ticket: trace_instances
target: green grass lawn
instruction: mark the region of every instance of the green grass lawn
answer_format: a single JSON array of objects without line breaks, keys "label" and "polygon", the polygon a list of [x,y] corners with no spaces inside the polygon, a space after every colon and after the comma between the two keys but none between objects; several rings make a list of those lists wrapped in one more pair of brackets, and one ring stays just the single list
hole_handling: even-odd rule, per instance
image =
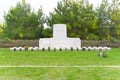
[{"label": "green grass lawn", "polygon": [[[99,51],[61,51],[32,51],[34,52],[26,51],[10,51],[9,49],[5,49],[1,48],[0,51],[0,66],[18,66],[23,65],[42,66],[87,66],[91,65],[106,66],[110,65],[111,66],[120,66],[120,48],[116,49],[112,49],[111,51],[107,51],[104,53],[108,56],[106,58],[102,58],[98,57]],[[85,68],[79,67],[81,68],[71,67],[33,67],[34,68],[26,67],[8,67],[1,67],[0,70],[0,80],[120,80],[120,68],[114,68],[94,67]]]}]

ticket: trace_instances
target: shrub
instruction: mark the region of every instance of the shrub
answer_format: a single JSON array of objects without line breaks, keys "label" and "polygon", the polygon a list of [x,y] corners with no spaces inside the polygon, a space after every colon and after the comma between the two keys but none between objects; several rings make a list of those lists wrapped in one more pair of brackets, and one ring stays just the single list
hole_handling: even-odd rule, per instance
[{"label": "shrub", "polygon": [[21,47],[19,51],[22,51]]},{"label": "shrub", "polygon": [[5,43],[7,43],[11,41],[11,39],[7,37],[5,37],[4,40]]},{"label": "shrub", "polygon": [[42,51],[45,51],[45,48],[42,48]]},{"label": "shrub", "polygon": [[16,48],[14,48],[14,51],[16,51]]},{"label": "shrub", "polygon": [[49,46],[48,49],[49,52],[51,50]]},{"label": "shrub", "polygon": [[98,40],[99,38],[97,35],[93,34],[89,34],[87,37],[88,40]]},{"label": "shrub", "polygon": [[73,47],[71,47],[70,50],[73,51]]},{"label": "shrub", "polygon": [[76,48],[77,51],[79,51],[79,48]]},{"label": "shrub", "polygon": [[56,51],[56,48],[54,48],[54,51]]},{"label": "shrub", "polygon": [[59,51],[62,51],[62,48],[60,48]]},{"label": "shrub", "polygon": [[33,48],[30,50],[33,51]]},{"label": "shrub", "polygon": [[115,38],[111,38],[110,41],[114,43],[115,42],[117,42],[117,39]]},{"label": "shrub", "polygon": [[87,49],[83,48],[82,47],[82,51],[85,51]]},{"label": "shrub", "polygon": [[28,50],[29,46],[24,46],[26,52]]},{"label": "shrub", "polygon": [[67,51],[67,48],[65,48],[65,51]]},{"label": "shrub", "polygon": [[88,51],[92,50],[88,48]]}]

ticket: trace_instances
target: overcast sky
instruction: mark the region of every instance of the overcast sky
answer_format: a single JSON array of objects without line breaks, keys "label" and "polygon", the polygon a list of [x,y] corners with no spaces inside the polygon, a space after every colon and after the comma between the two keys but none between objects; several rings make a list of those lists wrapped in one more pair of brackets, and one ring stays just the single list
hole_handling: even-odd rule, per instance
[{"label": "overcast sky", "polygon": [[[61,1],[59,0],[26,0],[26,3],[29,3],[33,9],[34,8],[36,11],[39,7],[40,9],[40,6],[42,6],[43,12],[47,15],[48,15],[50,11],[51,13],[54,9],[54,6],[55,8],[57,4],[57,1]],[[22,2],[22,0],[1,0],[0,3],[0,20],[3,20],[3,16],[5,11],[7,13],[10,8],[11,7],[12,7],[16,6],[17,2]],[[102,0],[89,0],[90,2],[91,4],[92,2],[95,6],[99,5]]]}]

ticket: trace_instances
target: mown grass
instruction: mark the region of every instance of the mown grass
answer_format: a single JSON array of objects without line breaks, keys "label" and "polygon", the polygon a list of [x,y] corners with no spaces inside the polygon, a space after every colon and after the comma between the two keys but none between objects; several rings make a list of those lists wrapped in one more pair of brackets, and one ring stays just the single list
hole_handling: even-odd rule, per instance
[{"label": "mown grass", "polygon": [[0,80],[120,80],[120,69],[118,68],[0,68]]},{"label": "mown grass", "polygon": [[107,51],[104,53],[108,56],[105,58],[101,58],[98,56],[99,52],[100,51],[60,51],[62,52],[58,51],[9,51],[9,49],[0,49],[0,65],[45,65],[43,66],[48,65],[46,66],[52,65],[57,66],[55,65],[59,66],[74,65],[80,66],[87,65],[120,65],[120,49],[114,49],[111,51]]},{"label": "mown grass", "polygon": [[[105,58],[101,58],[98,56],[99,52],[100,51],[60,51],[62,52],[56,51],[32,51],[34,52],[26,51],[9,51],[9,49],[5,49],[1,48],[0,51],[0,66],[6,66],[4,65],[15,66],[24,65],[43,66],[79,66],[98,65],[116,65],[120,66],[120,49],[112,49],[111,51],[107,51],[104,53],[108,56]],[[120,68],[81,68],[66,67],[64,68],[60,67],[54,68],[45,67],[47,68],[18,68],[20,67],[13,68],[1,67],[0,70],[0,80],[120,80]]]}]

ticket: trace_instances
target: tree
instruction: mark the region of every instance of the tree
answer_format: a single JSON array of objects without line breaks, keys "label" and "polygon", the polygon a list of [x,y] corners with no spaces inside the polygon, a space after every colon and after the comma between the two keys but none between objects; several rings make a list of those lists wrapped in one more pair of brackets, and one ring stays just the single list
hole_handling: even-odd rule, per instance
[{"label": "tree", "polygon": [[102,2],[98,8],[97,7],[96,13],[98,20],[98,34],[100,39],[104,40],[105,39],[109,39],[111,36],[110,37],[109,26],[110,28],[109,24],[110,16],[109,18],[109,13],[108,8],[109,10],[109,5],[108,0],[102,0]]},{"label": "tree", "polygon": [[119,28],[120,22],[120,16],[119,18],[120,14],[120,6],[119,8],[120,4],[119,0],[112,0],[112,1],[111,5],[109,2],[108,4],[108,0],[102,0],[102,2],[98,8],[97,8],[96,12],[98,20],[98,26],[99,30],[98,28],[99,31],[98,32],[100,39],[109,39],[113,38],[120,39],[120,26]]},{"label": "tree", "polygon": [[97,28],[97,19],[95,15],[95,12],[93,10],[93,6],[92,4],[88,4],[90,3],[86,0],[78,0],[80,1],[74,0],[65,0],[58,2],[57,6],[52,14],[51,12],[50,15],[48,18],[48,25],[51,26],[54,24],[58,23],[62,23],[67,24],[67,29],[69,38],[70,37],[80,37],[82,39],[88,39],[90,38],[89,35],[90,34],[96,37],[97,38],[96,32]]},{"label": "tree", "polygon": [[112,0],[112,3],[109,8],[110,16],[110,33],[113,38],[120,39],[120,1],[118,0]]},{"label": "tree", "polygon": [[52,37],[52,29],[50,28],[45,28],[42,32],[43,37],[47,38]]},{"label": "tree", "polygon": [[0,22],[0,39],[3,39],[4,37],[4,31],[3,33],[4,29],[4,23]]},{"label": "tree", "polygon": [[[6,25],[7,25],[5,29],[5,33],[7,37],[14,39],[37,39],[41,37],[42,37],[42,32],[40,32],[43,30],[40,29],[43,29],[43,25],[45,22],[45,20],[43,16],[44,16],[41,8],[40,10],[39,8],[38,12],[35,13],[34,9],[32,12],[30,5],[28,4],[26,4],[22,5],[21,3],[17,3],[16,7],[12,7],[7,14],[6,13],[4,17],[5,19]],[[39,31],[37,30],[41,30],[41,31]]]},{"label": "tree", "polygon": [[22,0],[22,4],[25,5],[26,4],[26,0]]}]

